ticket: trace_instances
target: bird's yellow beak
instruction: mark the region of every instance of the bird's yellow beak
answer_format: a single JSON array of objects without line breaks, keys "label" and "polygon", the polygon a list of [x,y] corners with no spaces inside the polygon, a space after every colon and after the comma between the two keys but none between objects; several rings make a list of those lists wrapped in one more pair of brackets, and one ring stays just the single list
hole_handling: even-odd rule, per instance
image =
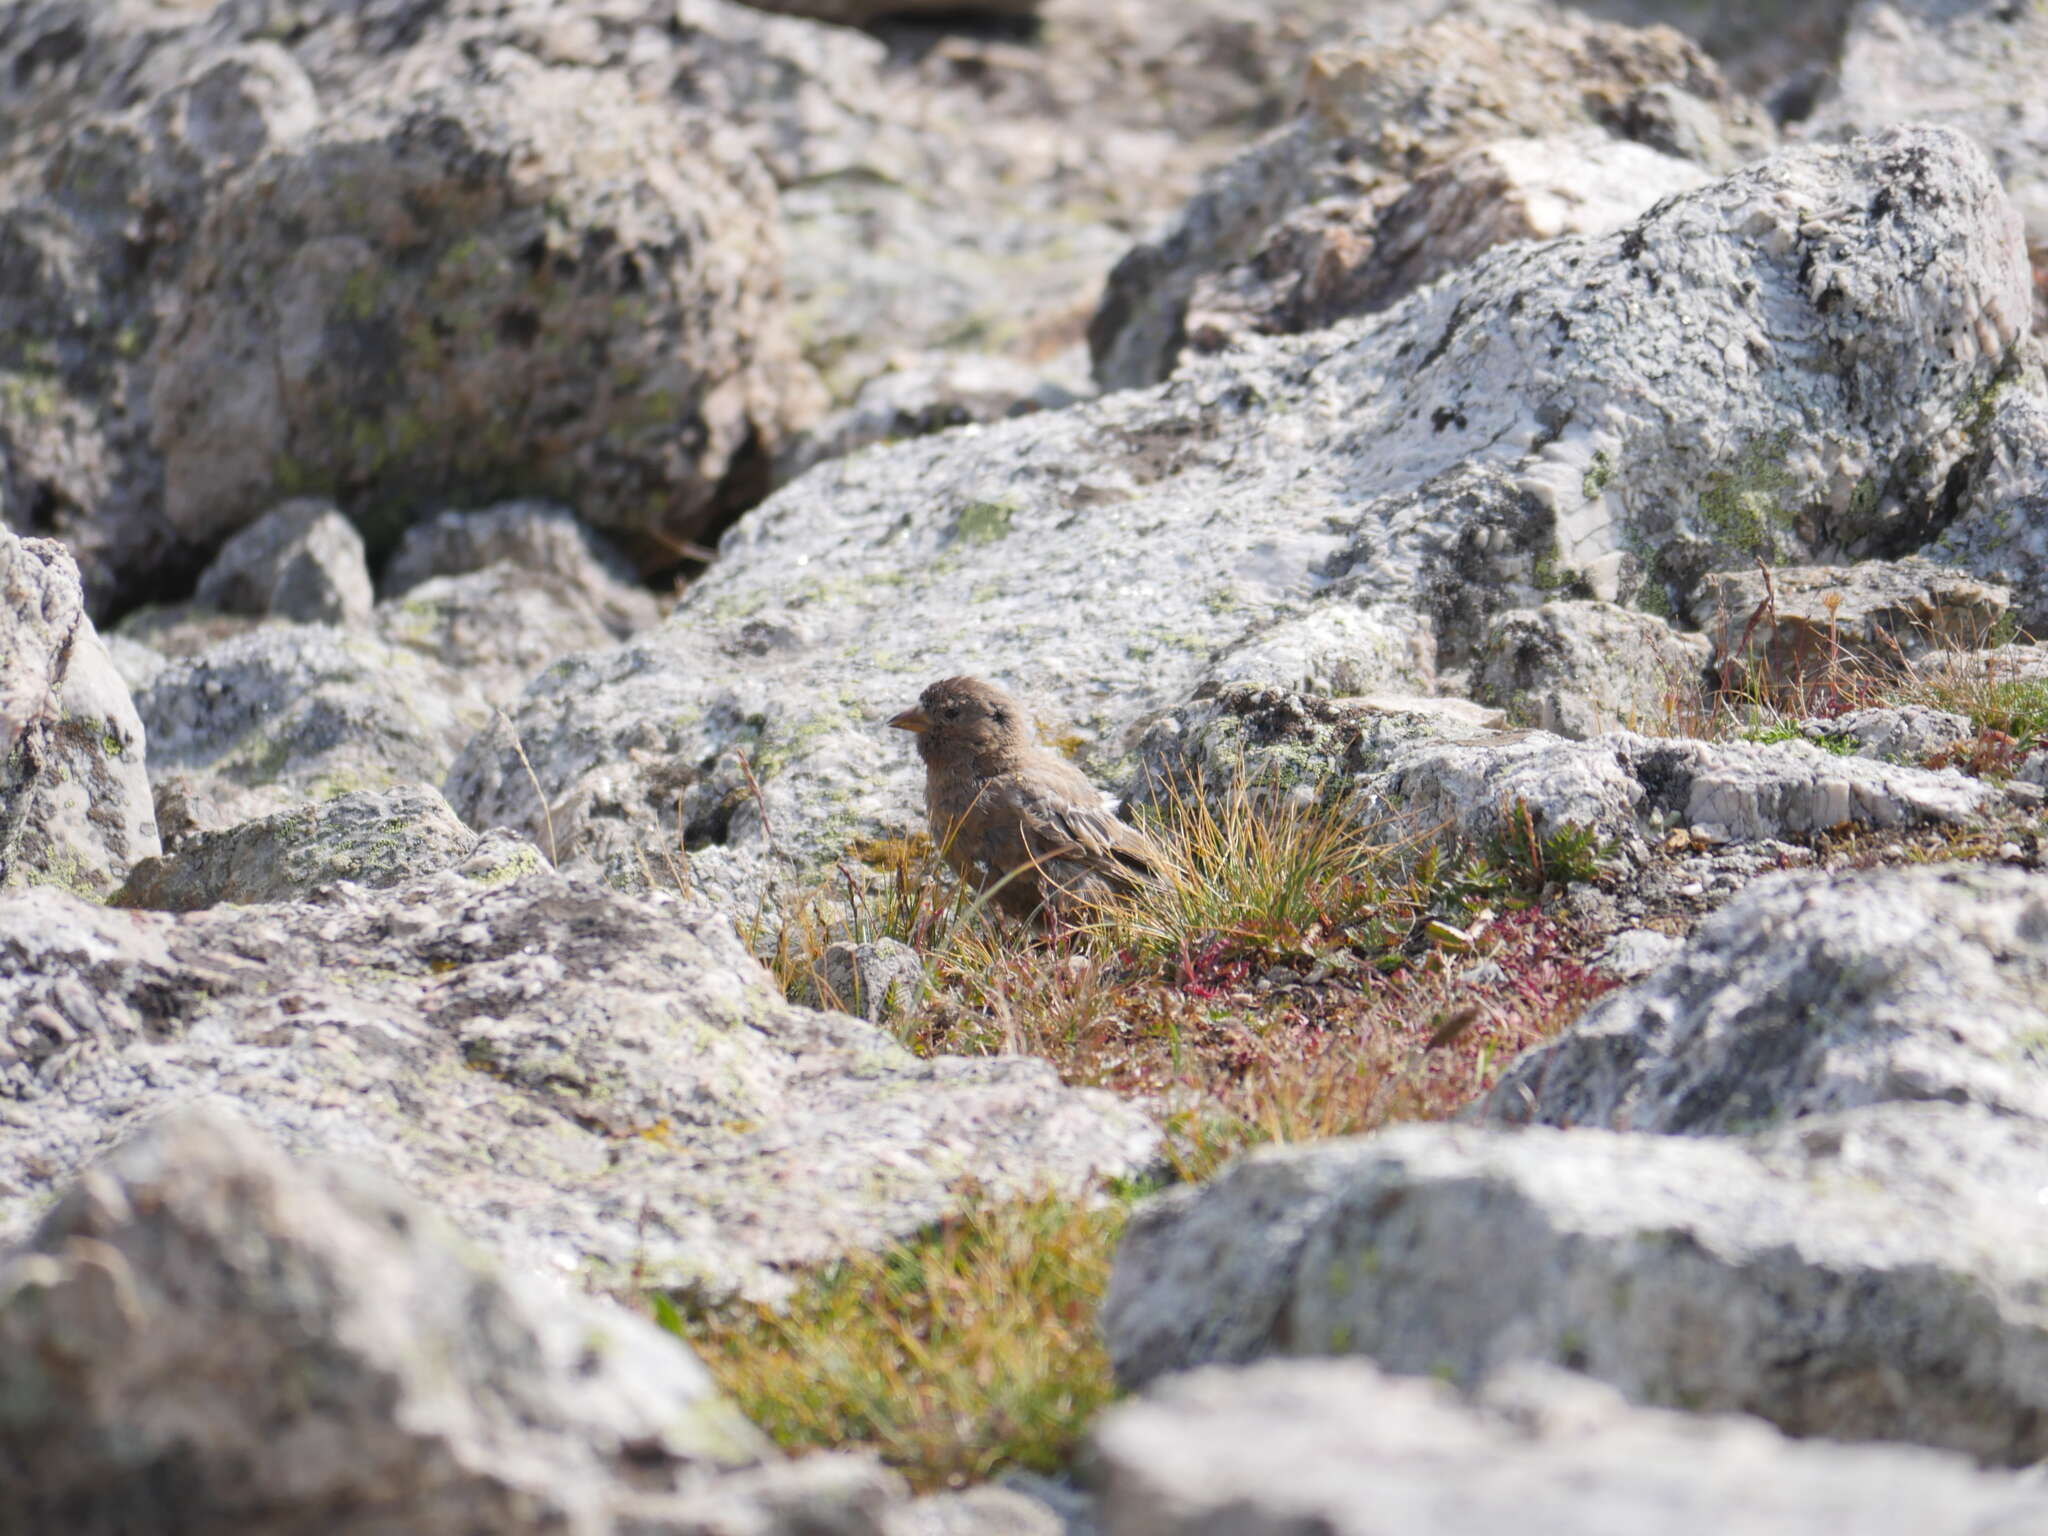
[{"label": "bird's yellow beak", "polygon": [[931,721],[921,708],[914,706],[893,717],[888,723],[891,727],[908,731],[921,735],[930,729]]}]

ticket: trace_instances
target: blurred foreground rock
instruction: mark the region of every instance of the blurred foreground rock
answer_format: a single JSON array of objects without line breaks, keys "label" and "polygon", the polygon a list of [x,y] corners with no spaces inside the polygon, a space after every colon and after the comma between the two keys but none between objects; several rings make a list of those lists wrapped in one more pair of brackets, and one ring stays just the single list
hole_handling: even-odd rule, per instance
[{"label": "blurred foreground rock", "polygon": [[917,1059],[867,1023],[787,1005],[722,913],[671,897],[648,900],[561,879],[524,847],[494,839],[455,866],[382,888],[339,882],[374,803],[345,800],[316,814],[303,858],[288,845],[302,812],[205,842],[183,857],[238,880],[237,853],[271,843],[275,865],[255,872],[283,902],[171,915],[109,910],[48,892],[0,893],[0,1015],[17,1022],[0,1041],[0,1237],[27,1229],[51,1185],[125,1137],[139,1118],[202,1094],[221,1094],[295,1153],[328,1152],[384,1169],[498,1251],[569,1276],[725,1295],[778,1296],[791,1269],[899,1240],[955,1208],[968,1186],[997,1199],[1149,1168],[1158,1132],[1142,1114],[1106,1094],[1067,1089],[1036,1059]]},{"label": "blurred foreground rock", "polygon": [[1543,1129],[1509,1132],[1438,1126],[1399,1127],[1369,1138],[1254,1153],[1203,1188],[1156,1197],[1127,1231],[1102,1316],[1119,1378],[1140,1385],[1169,1370],[1277,1355],[1367,1355],[1386,1369],[1473,1385],[1494,1369],[1524,1360],[1557,1365],[1609,1382],[1641,1404],[1759,1415],[1794,1435],[1906,1441],[1965,1452],[1989,1464],[2027,1466],[2048,1452],[2048,1316],[2039,1303],[2048,1257],[2036,1201],[2048,1124],[1944,1106],[1895,1105],[1802,1120],[1786,1130],[1744,1140]]},{"label": "blurred foreground rock", "polygon": [[1270,1363],[1238,1371],[1211,1369],[1171,1380],[1105,1416],[1093,1442],[1103,1485],[1101,1520],[1107,1536],[1288,1536],[1308,1528],[1338,1536],[1519,1536],[1536,1531],[1586,1535],[1655,1530],[1661,1536],[1809,1536],[1821,1530],[1854,1531],[1860,1536],[2014,1536],[2048,1525],[2048,1497],[2032,1479],[1978,1471],[1960,1457],[1925,1451],[1793,1442],[1754,1420],[1640,1409],[1580,1375],[1527,1366],[1499,1373],[1469,1400],[1439,1381],[1389,1377],[1362,1361]]},{"label": "blurred foreground rock", "polygon": [[0,1257],[0,1527],[83,1536],[180,1531],[292,1532],[613,1536],[735,1528],[782,1531],[788,1504],[812,1505],[816,1528],[865,1529],[901,1492],[895,1477],[859,1459],[782,1463],[683,1345],[626,1310],[488,1260],[356,1156],[297,1162],[223,1106],[210,1103],[167,1113],[78,1178],[22,1246]]}]

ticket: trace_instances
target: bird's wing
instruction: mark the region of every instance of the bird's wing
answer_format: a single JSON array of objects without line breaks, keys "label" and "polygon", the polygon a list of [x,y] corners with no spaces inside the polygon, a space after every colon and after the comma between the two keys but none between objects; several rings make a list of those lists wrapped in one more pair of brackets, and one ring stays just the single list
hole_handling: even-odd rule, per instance
[{"label": "bird's wing", "polygon": [[1107,872],[1120,871],[1133,878],[1151,878],[1163,872],[1164,854],[1148,835],[1117,817],[1104,805],[1101,793],[1077,770],[1058,759],[1052,760],[1068,772],[1012,775],[1008,785],[1019,819],[1019,828],[1028,854],[1034,859],[1079,858]]}]

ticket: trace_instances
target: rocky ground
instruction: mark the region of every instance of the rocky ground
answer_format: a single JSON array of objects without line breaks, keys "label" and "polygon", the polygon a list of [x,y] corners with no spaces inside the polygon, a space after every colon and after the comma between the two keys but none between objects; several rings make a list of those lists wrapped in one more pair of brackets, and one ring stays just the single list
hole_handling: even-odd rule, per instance
[{"label": "rocky ground", "polygon": [[[2048,1531],[2048,872],[2048,107],[2048,7],[2026,5],[1020,0],[980,8],[799,0],[11,0],[0,26],[0,1532],[1149,1533]],[[988,675],[1177,852],[1174,877],[1088,932],[1041,939],[968,911],[922,842],[921,772],[887,718],[951,672]],[[891,1424],[946,1421],[944,1452]]]}]

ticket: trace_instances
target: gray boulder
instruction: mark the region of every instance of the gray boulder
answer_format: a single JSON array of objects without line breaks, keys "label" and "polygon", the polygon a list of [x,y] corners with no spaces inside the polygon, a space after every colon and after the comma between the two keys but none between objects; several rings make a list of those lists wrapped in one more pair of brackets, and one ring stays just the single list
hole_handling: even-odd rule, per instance
[{"label": "gray boulder", "polygon": [[0,1257],[0,1451],[9,1528],[96,1535],[147,1530],[372,1533],[563,1533],[567,1536],[689,1529],[712,1506],[752,1512],[756,1529],[773,1530],[774,1492],[806,1486],[821,1511],[837,1508],[852,1522],[901,1496],[898,1482],[870,1463],[840,1462],[835,1499],[818,1472],[775,1467],[773,1450],[680,1343],[625,1309],[491,1261],[454,1237],[438,1218],[351,1156],[302,1163],[211,1102],[161,1116],[66,1190],[23,1246]]},{"label": "gray boulder", "polygon": [[1105,1536],[1290,1536],[1307,1528],[1337,1536],[1519,1536],[1536,1531],[1602,1536],[1655,1530],[1661,1536],[1810,1536],[1821,1531],[1854,1531],[1859,1536],[2015,1536],[2048,1524],[2048,1497],[2031,1478],[1979,1471],[1957,1456],[1921,1450],[1791,1441],[1754,1420],[1633,1408],[1615,1391],[1562,1371],[1524,1365],[1500,1373],[1468,1400],[1441,1382],[1387,1376],[1363,1361],[1267,1363],[1235,1371],[1214,1368],[1172,1379],[1106,1414],[1092,1436]]},{"label": "gray boulder", "polygon": [[1692,709],[1705,677],[1709,644],[1703,637],[1679,632],[1655,616],[1594,601],[1555,601],[1536,609],[1504,612],[1490,623],[1473,673],[1473,696],[1505,709],[1512,721],[1579,741],[1618,729],[1654,734]]},{"label": "gray boulder", "polygon": [[166,666],[138,698],[137,707],[150,733],[155,767],[215,775],[241,787],[281,786],[317,800],[352,790],[438,782],[462,745],[487,716],[487,704],[460,674],[363,633],[345,633],[326,626],[268,625]]},{"label": "gray boulder", "polygon": [[[1215,656],[1204,672],[1200,688],[1274,690],[1321,697],[1380,698],[1390,695],[1428,701],[1439,685],[1435,633],[1427,615],[1405,602],[1277,604],[1257,633]],[[1447,699],[1416,707],[1449,708],[1463,701]],[[1492,716],[1490,711],[1472,709],[1473,722]]]},{"label": "gray boulder", "polygon": [[1277,1355],[1365,1355],[1392,1372],[1438,1375],[1469,1387],[1510,1363],[1556,1364],[1609,1383],[1640,1404],[1758,1415],[1792,1435],[1911,1441],[2014,1467],[2038,1461],[2048,1443],[2048,1320],[2038,1300],[2048,1276],[2048,1242],[2037,1216],[2048,1125],[1949,1105],[1894,1105],[1804,1120],[1783,1131],[1745,1141],[1534,1128],[1514,1132],[1417,1124],[1363,1139],[1255,1152],[1206,1186],[1154,1198],[1126,1231],[1101,1318],[1119,1379],[1139,1385],[1169,1370]]},{"label": "gray boulder", "polygon": [[1822,745],[1843,741],[1853,743],[1857,755],[1899,762],[1920,763],[1974,738],[1977,727],[1965,716],[1923,705],[1855,709],[1839,716],[1801,721],[1800,730],[1806,738]]},{"label": "gray boulder", "polygon": [[283,812],[305,808],[306,798],[285,785],[242,786],[213,773],[182,771],[155,773],[152,787],[160,837],[165,854],[176,855],[195,842]]},{"label": "gray boulder", "polygon": [[[422,659],[435,675],[460,677],[464,686],[494,708],[511,707],[532,678],[571,653],[610,646],[623,632],[615,626],[625,609],[596,598],[576,582],[502,561],[471,574],[433,577],[378,605],[372,632],[395,651]],[[649,621],[653,616],[651,595],[646,595]]]},{"label": "gray boulder", "polygon": [[2013,593],[2012,616],[2028,633],[2048,633],[2048,395],[2038,388],[2008,388],[1991,404],[1981,430],[1979,452],[1963,491],[1959,514],[1927,548],[1928,555],[1987,581],[2008,585]]},{"label": "gray boulder", "polygon": [[1809,108],[1817,81],[1835,63],[1854,0],[1577,0],[1574,8],[1611,20],[1637,26],[1670,25],[1686,33],[1717,61],[1737,87],[1761,99],[1770,98],[1774,114],[1782,120],[1796,118]]},{"label": "gray boulder", "polygon": [[1360,194],[1327,196],[1279,219],[1243,259],[1195,278],[1180,323],[1188,352],[1199,355],[1225,350],[1251,335],[1292,334],[1325,327],[1345,317],[1383,309],[1415,289],[1460,268],[1496,245],[1618,230],[1662,198],[1694,189],[1711,178],[1700,164],[1598,130],[1570,134],[1498,140],[1463,151],[1405,183],[1392,179]]},{"label": "gray boulder", "polygon": [[[0,506],[10,526],[51,532],[74,550],[94,612],[166,595],[167,580],[187,579],[219,539],[197,546],[163,517],[163,455],[152,434],[153,347],[159,336],[167,292],[215,188],[267,154],[299,142],[320,120],[315,88],[293,57],[259,30],[203,54],[164,46],[179,24],[159,6],[44,0],[9,8],[0,48],[0,263]],[[236,399],[275,392],[275,377],[235,380]],[[280,497],[240,510],[244,522]],[[130,48],[102,48],[118,37]]]},{"label": "gray boulder", "polygon": [[434,578],[472,575],[503,565],[544,580],[551,590],[571,596],[578,607],[587,609],[619,639],[654,624],[661,615],[655,596],[636,581],[632,565],[612,542],[561,507],[541,502],[510,502],[473,512],[445,511],[409,527],[381,572],[381,589],[386,599],[406,595]]},{"label": "gray boulder", "polygon": [[[1215,171],[1162,235],[1134,247],[1118,262],[1088,330],[1095,377],[1104,388],[1144,387],[1170,375],[1185,339],[1202,328],[1189,311],[1190,295],[1214,273],[1220,289],[1280,290],[1270,326],[1294,331],[1380,306],[1487,247],[1448,211],[1460,194],[1441,180],[1411,192],[1408,184],[1459,155],[1498,142],[1593,131],[1723,171],[1768,149],[1774,136],[1759,110],[1729,92],[1709,58],[1675,32],[1615,27],[1547,6],[1484,5],[1457,9],[1412,31],[1362,36],[1313,56],[1294,121]],[[1674,169],[1644,175],[1639,165],[1627,212],[1578,223],[1544,214],[1553,234],[1623,223],[1681,184]],[[1507,214],[1481,223],[1499,239],[1529,238],[1539,226]],[[1350,227],[1352,238],[1314,239],[1317,207]],[[1487,179],[1481,162],[1450,177]]]},{"label": "gray boulder", "polygon": [[2048,1062],[2042,1055],[2042,1016],[2048,1004],[2048,878],[2016,870],[1957,865],[1761,879],[1703,924],[1678,959],[1635,986],[1602,999],[1559,1038],[1525,1055],[1506,1072],[1485,1103],[1487,1119],[1685,1134],[1725,1134],[1821,1113],[1899,1100],[1967,1103],[2048,1122]]},{"label": "gray boulder", "polygon": [[22,540],[0,527],[0,887],[53,884],[95,898],[117,885],[132,863],[160,851],[144,758],[145,730],[127,689],[85,611],[78,567],[61,545],[49,540]]},{"label": "gray boulder", "polygon": [[447,511],[410,527],[382,573],[385,599],[376,612],[375,632],[390,644],[416,652],[465,679],[493,706],[509,706],[534,675],[570,652],[596,648],[655,625],[663,610],[615,545],[562,508],[539,502],[513,502],[474,512]]},{"label": "gray boulder", "polygon": [[696,538],[781,440],[817,406],[784,324],[771,188],[738,147],[701,122],[640,104],[615,80],[502,52],[466,69],[449,60],[438,85],[364,102],[222,186],[207,209],[176,287],[175,318],[155,340],[150,404],[164,465],[165,516],[196,543],[234,529],[285,489],[346,490],[387,540],[412,517],[513,482],[577,504],[650,568],[672,562],[674,540]]},{"label": "gray boulder", "polygon": [[879,443],[891,442],[978,422],[990,422],[1073,405],[1083,393],[1040,370],[1001,356],[931,352],[901,358],[887,371],[868,379],[846,407],[829,415],[795,442],[777,468],[785,481],[818,463]]},{"label": "gray boulder", "polygon": [[1828,89],[1802,131],[1809,134],[1847,136],[1906,119],[1940,122],[1967,132],[1988,150],[2026,223],[2030,247],[2048,256],[2048,102],[2035,86],[2043,60],[2048,58],[2048,14],[2035,5],[1973,0],[1861,0],[1852,11]]},{"label": "gray boulder", "polygon": [[231,537],[201,575],[194,596],[195,604],[224,612],[271,616],[296,622],[359,626],[369,618],[374,598],[362,537],[330,502],[305,497],[274,508]]},{"label": "gray boulder", "polygon": [[[479,836],[462,824],[435,790],[415,785],[381,793],[355,792],[246,823],[227,831],[197,832],[167,857],[140,860],[109,904],[165,911],[191,911],[223,903],[252,904],[303,900],[336,881],[347,880],[368,887],[393,886],[441,869],[463,865],[477,852]],[[523,844],[530,868],[540,863],[539,852]]]},{"label": "gray boulder", "polygon": [[885,18],[901,21],[929,12],[948,18],[974,13],[986,17],[1028,18],[1039,9],[1040,0],[980,0],[963,10],[954,0],[751,0],[762,9],[852,27],[865,26]]},{"label": "gray boulder", "polygon": [[[1622,234],[1497,252],[1380,316],[1245,349],[1155,390],[867,452],[821,466],[744,518],[664,627],[613,652],[568,660],[531,686],[509,730],[480,733],[448,779],[449,800],[472,825],[507,824],[541,839],[545,795],[562,851],[632,881],[681,824],[706,887],[750,911],[771,867],[816,869],[858,835],[909,829],[920,817],[915,757],[882,724],[934,677],[970,670],[1022,687],[1051,730],[1107,780],[1122,780],[1148,717],[1186,698],[1213,666],[1309,608],[1407,602],[1433,629],[1439,669],[1467,664],[1492,613],[1539,602],[1538,573],[1610,598],[1687,596],[1705,569],[1747,559],[1760,528],[1786,554],[1822,535],[1806,512],[1826,506],[1830,540],[1878,540],[1894,527],[1922,474],[1938,485],[1965,444],[1927,426],[1995,375],[2029,311],[2018,225],[1977,150],[1943,130],[1909,130],[1835,150],[1791,153],[1661,206]],[[1742,496],[1777,509],[1757,527],[1717,515]],[[1900,276],[1938,259],[1949,278],[1931,298]],[[1870,215],[1878,185],[1941,186]],[[516,730],[541,791],[512,746]]]},{"label": "gray boulder", "polygon": [[824,953],[818,1005],[844,1011],[879,1025],[914,1011],[931,989],[921,956],[909,946],[891,938],[857,944],[833,943]]},{"label": "gray boulder", "polygon": [[1914,671],[1944,681],[1969,681],[1986,680],[1994,684],[2048,681],[2048,642],[1994,646],[1980,651],[1931,651],[1914,658]]},{"label": "gray boulder", "polygon": [[710,1298],[784,1295],[791,1270],[896,1242],[956,1209],[970,1187],[996,1199],[1138,1173],[1152,1165],[1159,1133],[1140,1113],[1104,1093],[1070,1090],[1036,1059],[918,1059],[865,1022],[787,1004],[724,916],[697,902],[645,900],[567,880],[536,864],[528,845],[489,839],[462,864],[385,889],[330,884],[313,900],[170,915],[105,909],[49,892],[0,894],[0,1049],[0,1241],[28,1230],[62,1180],[128,1134],[137,1119],[202,1094],[219,1094],[295,1153],[325,1152],[384,1170],[497,1251],[593,1285],[667,1287]]},{"label": "gray boulder", "polygon": [[1580,743],[1536,731],[1506,731],[1414,703],[1335,700],[1250,688],[1204,688],[1187,704],[1154,720],[1138,747],[1139,768],[1131,798],[1151,803],[1204,786],[1212,795],[1242,782],[1283,791],[1305,786],[1352,795],[1367,818],[1430,836],[1444,831],[1479,844],[1577,828],[1594,833],[1627,863],[1647,855],[1647,837],[1685,826],[1706,844],[1806,837],[1841,826],[1967,825],[2009,807],[2008,792],[1949,767],[1936,771],[1868,758],[1844,758],[1800,740],[1766,744],[1644,737],[1621,731]]}]

